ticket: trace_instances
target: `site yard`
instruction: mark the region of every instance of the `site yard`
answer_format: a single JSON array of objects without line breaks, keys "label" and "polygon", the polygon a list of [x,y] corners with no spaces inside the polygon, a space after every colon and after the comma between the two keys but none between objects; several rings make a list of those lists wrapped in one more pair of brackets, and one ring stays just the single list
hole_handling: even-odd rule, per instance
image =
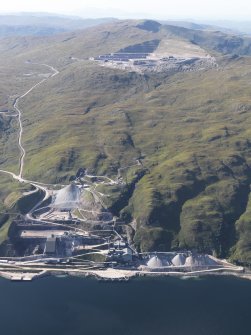
[{"label": "site yard", "polygon": [[95,61],[102,66],[129,71],[133,71],[141,73],[154,72],[170,72],[170,74],[179,71],[183,72],[204,70],[206,68],[212,68],[217,66],[215,58],[211,56],[204,50],[195,44],[189,43],[186,41],[169,38],[161,41],[155,40],[136,45],[120,50],[115,53],[100,55],[96,57],[91,57],[90,60]]}]

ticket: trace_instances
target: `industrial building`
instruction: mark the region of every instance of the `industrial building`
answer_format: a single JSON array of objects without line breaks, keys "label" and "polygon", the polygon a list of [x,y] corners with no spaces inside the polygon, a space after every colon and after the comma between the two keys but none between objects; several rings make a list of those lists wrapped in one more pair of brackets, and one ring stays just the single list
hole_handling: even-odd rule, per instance
[{"label": "industrial building", "polygon": [[48,237],[46,241],[44,251],[44,255],[49,256],[55,256],[57,253],[57,238],[54,236],[50,236],[52,237]]}]

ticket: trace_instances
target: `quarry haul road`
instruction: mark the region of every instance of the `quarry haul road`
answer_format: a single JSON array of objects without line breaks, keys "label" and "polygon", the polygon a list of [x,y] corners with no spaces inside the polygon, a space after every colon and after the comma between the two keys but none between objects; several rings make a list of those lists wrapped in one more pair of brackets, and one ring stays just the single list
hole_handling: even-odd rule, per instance
[{"label": "quarry haul road", "polygon": [[[42,63],[33,63],[32,61],[31,65],[43,66],[48,68],[51,72],[47,78],[44,78],[35,84],[29,89],[24,93],[15,99],[13,103],[13,107],[18,114],[11,115],[10,112],[4,112],[5,115],[9,115],[18,118],[19,127],[18,140],[18,146],[20,151],[19,164],[19,170],[18,174],[11,172],[6,170],[0,169],[0,173],[6,174],[10,176],[15,180],[21,183],[26,183],[32,185],[35,189],[25,194],[26,195],[32,194],[39,190],[43,191],[44,195],[42,199],[33,207],[27,215],[28,218],[32,219],[32,214],[44,201],[48,199],[51,195],[48,189],[48,186],[59,186],[59,185],[42,183],[23,178],[23,174],[25,165],[25,161],[26,151],[22,140],[24,131],[23,127],[22,118],[22,109],[19,108],[19,101],[25,97],[45,82],[57,75],[59,72],[57,69],[50,65]],[[106,207],[102,200],[102,196],[104,196],[104,194],[97,191],[95,186],[94,190],[89,190],[92,194],[96,201],[101,203],[104,208]],[[108,184],[117,184],[116,181],[106,176],[98,176],[90,175],[86,174],[86,177],[92,178],[93,177],[102,178],[105,185],[107,179]],[[122,170],[131,166],[120,168]],[[60,185],[63,187],[67,185]]]},{"label": "quarry haul road", "polygon": [[37,189],[39,189],[45,193],[45,195],[43,198],[32,210],[36,208],[45,200],[50,196],[48,191],[44,184],[38,182],[32,181],[23,178],[24,163],[24,159],[26,154],[25,148],[23,147],[22,140],[23,131],[22,118],[22,111],[18,106],[19,101],[30,93],[36,88],[42,84],[42,83],[59,74],[59,71],[52,66],[47,64],[32,63],[30,64],[35,65],[44,66],[48,68],[53,72],[49,77],[45,79],[45,78],[40,81],[34,85],[22,95],[15,99],[13,106],[15,110],[16,110],[18,114],[16,115],[18,118],[19,126],[18,145],[20,150],[19,167],[19,173],[17,176],[16,174],[9,171],[4,170],[0,169],[0,173],[8,174],[9,175],[14,179],[20,182],[21,183],[27,183],[33,186]]},{"label": "quarry haul road", "polygon": [[42,84],[44,82],[58,74],[60,72],[51,66],[46,64],[41,64],[33,63],[31,64],[37,65],[41,65],[49,68],[49,69],[54,72],[50,75],[50,77],[46,79],[45,78],[40,81],[34,85],[27,91],[22,95],[16,99],[13,106],[15,110],[16,110],[18,114],[19,126],[20,130],[19,131],[18,143],[20,150],[19,170],[19,178],[23,179],[22,178],[24,166],[24,160],[26,153],[26,152],[22,144],[23,127],[22,122],[22,111],[19,109],[18,104],[20,100],[26,96],[36,88]]}]

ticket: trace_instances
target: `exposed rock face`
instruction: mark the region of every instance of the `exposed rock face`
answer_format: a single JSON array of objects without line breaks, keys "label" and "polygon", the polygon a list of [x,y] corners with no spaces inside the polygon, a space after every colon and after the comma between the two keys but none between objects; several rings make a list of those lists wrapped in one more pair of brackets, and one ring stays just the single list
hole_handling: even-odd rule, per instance
[{"label": "exposed rock face", "polygon": [[160,30],[161,24],[155,21],[151,20],[146,20],[141,23],[137,25],[138,28],[144,30],[156,33],[157,32]]}]

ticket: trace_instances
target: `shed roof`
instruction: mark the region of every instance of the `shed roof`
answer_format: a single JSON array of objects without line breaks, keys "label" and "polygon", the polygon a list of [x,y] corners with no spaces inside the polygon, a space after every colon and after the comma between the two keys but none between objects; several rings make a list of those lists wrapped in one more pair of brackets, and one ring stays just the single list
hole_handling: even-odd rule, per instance
[{"label": "shed roof", "polygon": [[49,237],[48,239],[47,237],[45,248],[45,253],[49,254],[57,252],[56,251],[56,237]]}]

